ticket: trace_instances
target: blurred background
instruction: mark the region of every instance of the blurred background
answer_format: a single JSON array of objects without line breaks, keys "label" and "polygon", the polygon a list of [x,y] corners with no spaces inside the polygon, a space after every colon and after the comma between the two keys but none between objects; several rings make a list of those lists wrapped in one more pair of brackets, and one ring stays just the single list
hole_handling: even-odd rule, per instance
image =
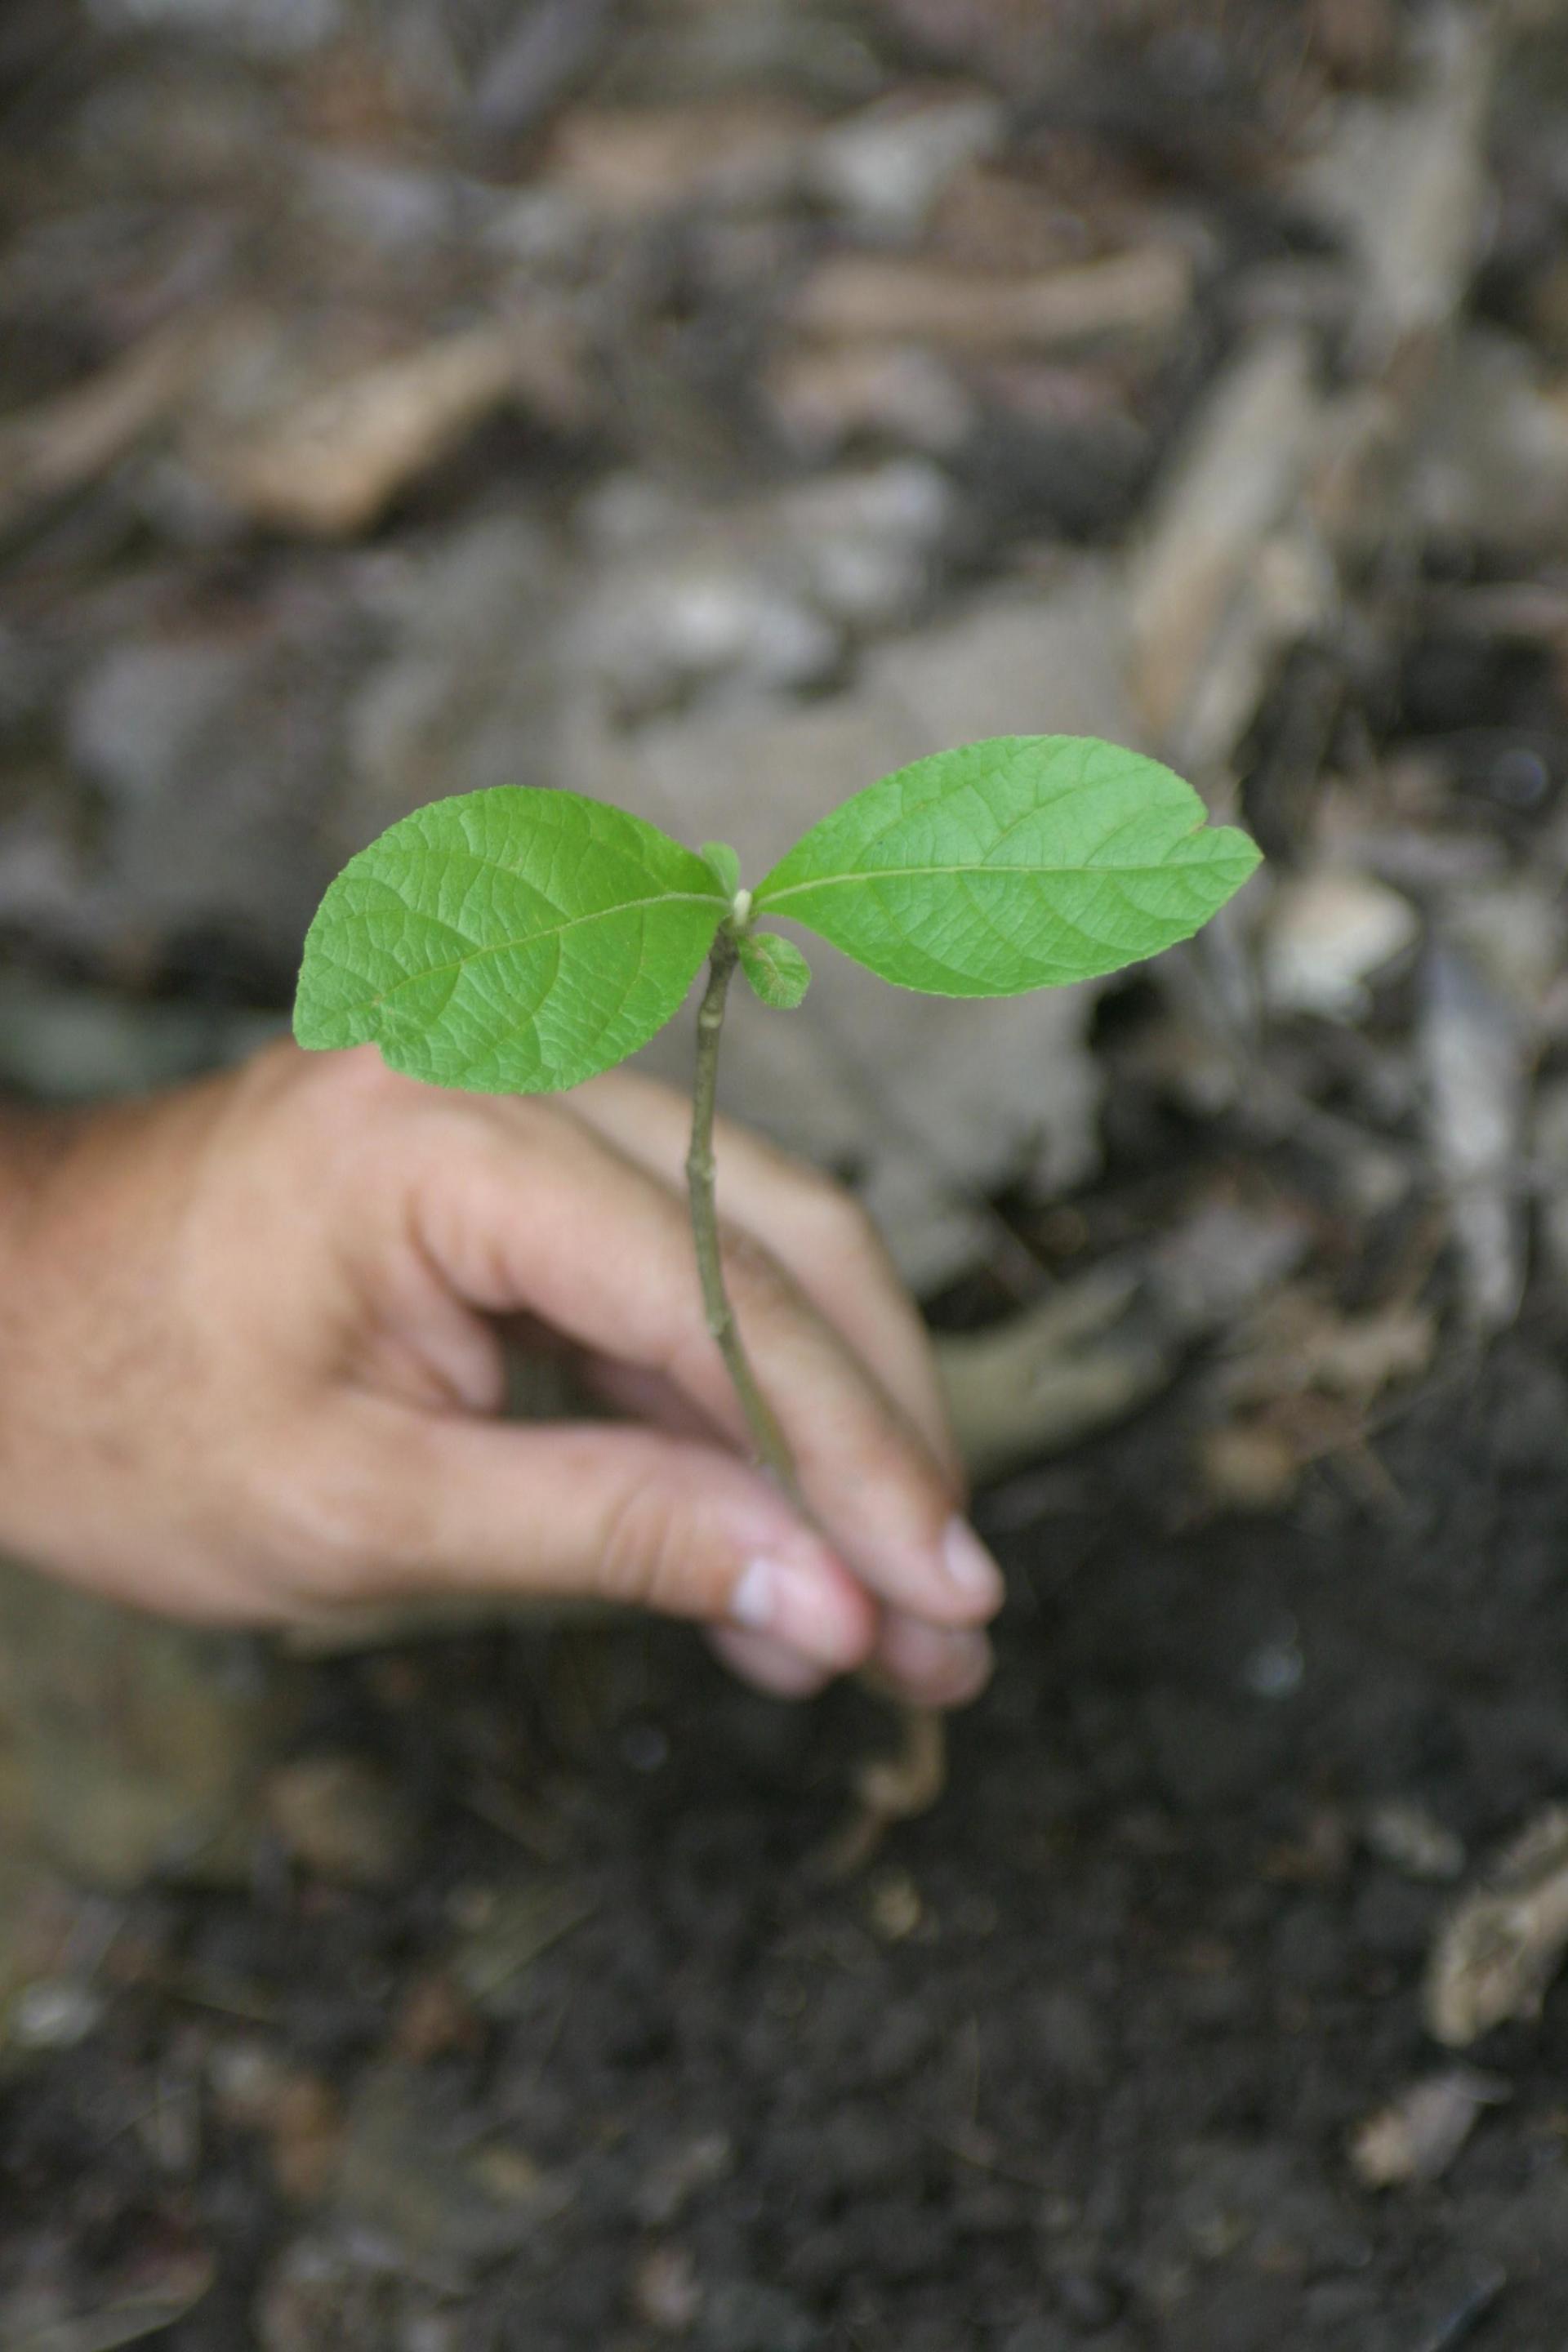
[{"label": "blurred background", "polygon": [[[877,1726],[853,1696],[801,1717],[726,1693],[679,1642],[453,1640],[309,1670],[123,1626],[17,1580],[0,1609],[0,2346],[84,2352],[153,2336],[184,2352],[698,2347],[715,2352],[1247,2352],[1281,2339],[1331,2352],[1536,2352],[1568,2335],[1562,2002],[1529,2021],[1568,1931],[1563,1537],[1568,1512],[1568,10],[1560,0],[5,0],[0,65],[0,1088],[53,1102],[101,1099],[235,1060],[285,1021],[305,923],[343,857],[423,801],[495,783],[563,784],[739,847],[752,879],[824,809],[910,757],[993,732],[1098,732],[1164,756],[1261,840],[1269,866],[1203,941],[1121,982],[992,1007],[900,998],[822,950],[804,1011],[731,1024],[728,1101],[860,1185],[942,1330],[955,1403],[1017,1595],[995,1694],[960,1732],[953,1794],[862,1886],[824,1896],[796,1873]],[[1485,2074],[1441,2055],[1481,2033],[1475,1920],[1452,1884],[1521,1835],[1522,1942]],[[690,1048],[679,1023],[651,1057],[679,1080]]]},{"label": "blurred background", "polygon": [[[986,732],[1095,731],[1163,753],[1254,825],[1275,862],[1219,948],[1137,1010],[1143,1083],[1176,1104],[1294,1120],[1347,1089],[1371,1138],[1410,1123],[1416,1038],[1452,1026],[1456,990],[1521,1069],[1555,978],[1561,624],[1554,568],[1568,506],[1561,41],[1549,6],[1506,13],[1367,0],[12,0],[0,30],[7,237],[0,291],[0,1076],[58,1097],[149,1082],[240,1051],[288,1005],[304,923],[343,856],[422,800],[497,782],[551,782],[626,802],[689,838],[731,837],[757,873],[821,810],[908,757]],[[1090,992],[990,1010],[902,1003],[834,965],[797,1024],[752,1023],[733,1048],[732,1101],[863,1181],[911,1274],[928,1291],[995,1254],[975,1199],[1081,1184],[1105,1143]],[[1482,1274],[1498,1315],[1519,1276],[1494,1257]],[[1266,1111],[1247,1080],[1269,1023]]]}]

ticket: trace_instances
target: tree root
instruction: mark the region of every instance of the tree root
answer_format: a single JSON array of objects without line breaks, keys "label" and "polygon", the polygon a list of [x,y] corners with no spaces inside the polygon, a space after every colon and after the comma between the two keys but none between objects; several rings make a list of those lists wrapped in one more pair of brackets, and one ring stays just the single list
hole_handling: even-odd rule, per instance
[{"label": "tree root", "polygon": [[947,1785],[947,1747],[945,1717],[942,1711],[894,1702],[900,1739],[895,1753],[868,1760],[858,1773],[854,1805],[847,1818],[812,1859],[812,1875],[828,1883],[841,1884],[859,1874],[878,1853],[889,1829],[899,1822],[917,1818],[936,1806]]}]

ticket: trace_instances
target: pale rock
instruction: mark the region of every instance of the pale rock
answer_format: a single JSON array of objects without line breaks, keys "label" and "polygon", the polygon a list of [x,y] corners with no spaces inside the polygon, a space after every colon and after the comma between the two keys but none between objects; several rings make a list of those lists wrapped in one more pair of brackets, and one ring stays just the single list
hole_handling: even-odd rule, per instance
[{"label": "pale rock", "polygon": [[973,90],[922,94],[898,93],[843,120],[820,135],[806,164],[806,184],[866,234],[896,238],[914,235],[922,226],[947,184],[963,166],[994,152],[1004,135],[1006,116],[1000,100]]},{"label": "pale rock", "polygon": [[502,195],[479,181],[459,174],[323,148],[300,154],[300,202],[307,220],[390,256],[420,255],[463,242],[469,235],[483,237],[504,207]]},{"label": "pale rock", "polygon": [[1368,1814],[1362,1833],[1370,1852],[1416,1883],[1447,1883],[1460,1877],[1467,1860],[1464,1842],[1416,1799],[1392,1797],[1375,1805]]},{"label": "pale rock", "polygon": [[1486,981],[1531,1021],[1541,1010],[1564,969],[1568,922],[1555,880],[1526,875],[1493,883],[1474,883],[1454,895],[1445,912],[1445,933],[1466,952]]},{"label": "pale rock", "polygon": [[1381,2189],[1435,2180],[1447,2171],[1460,2151],[1485,2107],[1510,2097],[1511,2086],[1505,2079],[1467,2067],[1451,2067],[1412,2084],[1389,2105],[1363,2122],[1352,2136],[1350,2150],[1351,2167],[1364,2188]]},{"label": "pale rock", "polygon": [[668,709],[698,695],[784,694],[826,684],[844,659],[849,635],[888,629],[912,617],[931,592],[941,560],[957,535],[956,497],[943,474],[922,459],[906,458],[838,474],[764,499],[694,510],[639,477],[615,477],[584,503],[580,524],[600,563],[573,630],[574,657],[622,721]]},{"label": "pale rock", "polygon": [[959,520],[955,495],[947,475],[923,459],[903,457],[856,471],[835,473],[784,493],[778,503],[781,530],[805,566],[812,594],[821,609],[850,627],[861,630],[885,629],[910,617],[933,583],[932,567],[956,539]]},{"label": "pale rock", "polygon": [[103,2021],[107,2005],[101,1993],[79,1979],[63,1977],[38,1980],[26,1987],[14,2000],[5,2021],[5,2034],[14,2047],[26,2052],[52,2052],[74,2048],[89,2038]]},{"label": "pale rock", "polygon": [[1525,1273],[1525,1227],[1517,1179],[1529,1099],[1527,1024],[1518,1005],[1496,988],[1456,942],[1438,946],[1425,961],[1417,1043],[1424,1084],[1425,1126],[1434,1165],[1446,1192],[1467,1310],[1473,1327],[1487,1332],[1504,1329],[1515,1319],[1522,1298]]},{"label": "pale rock", "polygon": [[1406,95],[1344,98],[1328,114],[1328,137],[1296,175],[1298,198],[1345,236],[1360,271],[1358,341],[1363,364],[1384,366],[1414,341],[1448,328],[1469,285],[1485,231],[1490,184],[1486,151],[1495,67],[1496,37],[1490,13],[1442,5],[1426,14],[1416,47],[1417,68]]},{"label": "pale rock", "polygon": [[1281,886],[1268,910],[1262,947],[1266,994],[1273,1010],[1282,1014],[1309,1013],[1343,1022],[1362,1017],[1370,1006],[1369,982],[1413,946],[1420,932],[1419,917],[1408,899],[1370,877],[1349,869],[1323,869]]},{"label": "pale rock", "polygon": [[799,691],[828,679],[841,656],[842,639],[827,620],[781,587],[698,556],[674,563],[661,557],[645,570],[627,565],[605,580],[586,617],[582,641],[590,668],[604,682],[619,717],[635,717],[721,680],[746,687]]}]

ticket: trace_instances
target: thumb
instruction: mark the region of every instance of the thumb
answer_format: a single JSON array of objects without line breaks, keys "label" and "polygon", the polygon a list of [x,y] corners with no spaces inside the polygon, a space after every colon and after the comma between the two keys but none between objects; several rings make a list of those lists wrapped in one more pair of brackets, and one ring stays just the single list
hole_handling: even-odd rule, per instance
[{"label": "thumb", "polygon": [[877,1605],[840,1560],[763,1476],[713,1448],[637,1428],[565,1423],[541,1426],[422,1415],[376,1403],[378,1559],[365,1570],[399,1597],[443,1590],[626,1604],[764,1635],[829,1672],[848,1671],[867,1658],[877,1634]]}]

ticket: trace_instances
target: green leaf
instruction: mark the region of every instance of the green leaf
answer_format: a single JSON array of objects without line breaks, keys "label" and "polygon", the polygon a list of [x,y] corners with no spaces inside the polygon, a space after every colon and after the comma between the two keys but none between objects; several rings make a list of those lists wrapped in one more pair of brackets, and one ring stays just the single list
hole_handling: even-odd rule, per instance
[{"label": "green leaf", "polygon": [[498,788],[439,801],[402,819],[352,860],[330,887],[307,937],[295,1011],[295,1034],[302,1045],[325,1049],[374,1041],[392,1067],[428,1082],[474,1090],[532,1092],[562,1089],[617,1063],[653,1035],[679,1006],[729,905],[703,860],[632,814],[561,790]]},{"label": "green leaf", "polygon": [[1087,979],[1152,955],[1195,932],[1253,872],[1260,856],[1251,840],[1235,829],[1206,827],[1204,805],[1189,786],[1155,761],[1089,738],[1015,737],[992,740],[918,761],[864,790],[813,828],[755,891],[755,908],[797,919],[889,981],[914,989],[953,996],[996,996]]},{"label": "green leaf", "polygon": [[763,1003],[777,1009],[795,1009],[803,1000],[811,980],[810,967],[801,950],[789,940],[776,934],[748,932],[740,940],[739,953],[742,968],[752,988]]},{"label": "green leaf", "polygon": [[732,900],[740,886],[741,866],[738,853],[730,845],[721,842],[703,844],[698,853],[719,881],[728,900]]}]

